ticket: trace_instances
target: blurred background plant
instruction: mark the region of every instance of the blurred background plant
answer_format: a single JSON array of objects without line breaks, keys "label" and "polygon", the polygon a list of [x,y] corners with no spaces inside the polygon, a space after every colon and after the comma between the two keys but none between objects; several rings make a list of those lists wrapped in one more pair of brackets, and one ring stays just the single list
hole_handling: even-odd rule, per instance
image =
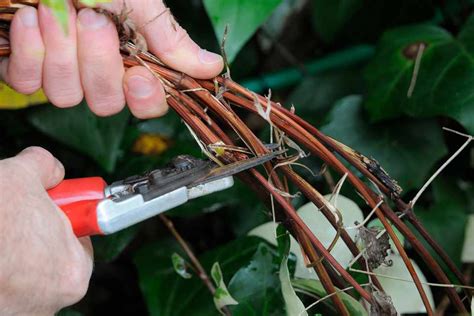
[{"label": "blurred background plant", "polygon": [[[168,3],[175,16],[201,46],[218,52],[226,24],[229,31],[225,47],[233,79],[262,94],[271,88],[273,99],[288,107],[293,105],[297,113],[329,135],[368,156],[373,156],[403,188],[405,200],[410,200],[434,171],[465,142],[467,138],[442,130],[446,127],[473,135],[474,129],[474,19],[471,15],[474,4],[472,0],[373,1],[351,0],[175,0]],[[171,112],[163,118],[141,121],[134,118],[126,111],[109,118],[97,118],[83,105],[62,111],[49,105],[33,106],[47,102],[41,93],[26,97],[16,94],[3,84],[0,96],[0,158],[8,157],[31,145],[43,146],[55,154],[66,166],[67,177],[102,176],[111,181],[158,167],[176,155],[185,153],[201,156],[200,150],[176,114]],[[218,315],[211,297],[195,275],[189,278],[183,253],[160,221],[153,219],[109,237],[94,237],[96,264],[89,293],[83,301],[62,313],[70,315],[128,314],[175,315]],[[249,188],[238,183],[234,188],[190,203],[170,212],[170,217],[209,271],[214,262],[219,262],[228,291],[239,304],[230,308],[235,315],[280,315],[291,309],[281,293],[286,287],[280,271],[281,253],[272,244],[277,244],[260,225],[269,221],[265,208]],[[474,149],[469,145],[435,181],[414,209],[425,226],[460,268],[470,277],[474,255],[474,188],[473,183]],[[298,249],[291,247],[290,275],[299,277],[294,286],[306,307],[324,295],[324,291],[312,275],[298,274]],[[416,292],[407,290],[407,283],[388,279],[389,285],[400,290],[391,296],[399,312],[418,313],[424,310]],[[430,294],[441,314],[450,312],[444,293],[432,286]],[[313,176],[308,172],[307,176],[322,192],[331,193],[331,177]],[[266,141],[269,135],[267,126],[249,116],[246,123]],[[342,194],[359,204],[360,210],[349,209],[346,216],[354,216],[367,208],[361,199],[343,187]],[[362,305],[348,296],[344,301],[353,315],[365,314]],[[320,239],[334,230],[314,219],[312,227]],[[311,308],[310,313],[332,314],[333,310],[328,300]],[[414,253],[410,253],[427,280],[433,279]],[[404,271],[397,271],[395,266],[382,273],[403,278]],[[298,197],[293,202],[299,208],[308,201]],[[307,163],[316,174],[324,166]],[[362,284],[368,280],[366,276],[354,273]]]}]

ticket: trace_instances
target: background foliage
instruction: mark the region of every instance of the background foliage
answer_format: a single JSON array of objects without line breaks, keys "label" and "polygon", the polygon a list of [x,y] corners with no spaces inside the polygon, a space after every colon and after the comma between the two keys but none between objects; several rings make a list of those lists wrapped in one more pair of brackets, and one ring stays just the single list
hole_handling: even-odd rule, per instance
[{"label": "background foliage", "polygon": [[[468,0],[423,1],[301,0],[210,0],[196,1],[176,0],[168,2],[173,12],[195,40],[204,47],[218,51],[225,27],[229,27],[226,49],[233,79],[260,93],[271,87],[275,99],[288,107],[293,104],[297,113],[330,135],[369,156],[373,156],[404,188],[405,199],[409,200],[439,165],[465,141],[462,137],[443,131],[442,126],[474,134],[474,17],[470,18],[474,3]],[[156,167],[178,154],[186,153],[200,156],[199,150],[175,113],[160,119],[138,121],[126,111],[109,118],[97,118],[82,104],[74,109],[60,110],[47,105],[12,111],[2,111],[0,115],[0,158],[11,156],[26,146],[39,145],[49,149],[65,164],[68,178],[100,175],[111,181]],[[94,239],[97,262],[89,293],[84,300],[66,313],[97,315],[105,313],[167,315],[217,315],[212,299],[196,276],[185,280],[173,270],[172,253],[184,255],[159,221],[153,219],[111,236]],[[260,238],[246,236],[249,231],[270,218],[253,193],[238,183],[233,189],[192,202],[169,213],[178,229],[191,244],[208,272],[218,260],[229,292],[240,304],[230,308],[237,315],[278,315],[286,313],[279,275],[282,253]],[[474,155],[472,146],[461,154],[424,195],[416,211],[428,229],[461,267],[461,254],[467,219],[474,212],[473,175]],[[300,286],[318,297],[325,294],[315,281],[300,280]],[[249,116],[247,123],[266,139],[269,131]],[[307,176],[325,193],[330,192],[325,179]],[[350,191],[342,193],[359,203],[365,213],[370,210]],[[347,305],[357,311],[359,307],[349,296],[344,298]],[[325,305],[310,311],[330,313],[332,307]],[[61,17],[61,1],[51,1]],[[441,292],[433,288],[436,302],[441,299]],[[3,94],[0,104],[8,105],[9,97]],[[290,275],[294,270],[294,258],[290,257]],[[420,58],[416,58],[421,44],[425,48]],[[295,199],[295,206],[303,205],[304,199]],[[315,300],[302,295],[304,304]],[[414,81],[414,68],[418,62],[419,70]],[[322,166],[308,165],[316,171]],[[407,90],[414,87],[411,97]]]}]

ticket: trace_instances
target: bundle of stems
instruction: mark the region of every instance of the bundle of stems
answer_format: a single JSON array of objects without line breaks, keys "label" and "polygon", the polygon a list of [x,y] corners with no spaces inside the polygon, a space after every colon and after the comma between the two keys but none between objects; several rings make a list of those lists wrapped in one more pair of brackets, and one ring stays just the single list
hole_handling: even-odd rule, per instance
[{"label": "bundle of stems", "polygon": [[[204,152],[216,162],[225,164],[245,159],[250,155],[263,155],[269,150],[241,118],[250,113],[261,116],[271,127],[273,141],[290,150],[274,161],[265,164],[263,173],[256,169],[240,174],[239,178],[255,190],[268,206],[278,221],[283,224],[299,243],[309,262],[308,266],[314,269],[339,315],[349,315],[348,310],[337,293],[338,289],[352,287],[369,305],[381,304],[379,294],[376,301],[374,293],[383,293],[383,289],[376,275],[372,273],[367,253],[362,254],[343,225],[337,210],[305,179],[291,165],[306,154],[304,150],[347,180],[364,200],[384,226],[385,232],[390,237],[408,270],[429,315],[434,313],[422,284],[402,244],[394,231],[395,226],[423,261],[458,312],[466,314],[471,294],[462,274],[447,254],[429,234],[414,214],[412,204],[405,203],[400,196],[401,190],[374,159],[368,158],[326,135],[297,115],[293,109],[288,109],[266,97],[248,90],[232,80],[228,73],[209,80],[198,80],[170,68],[149,52],[140,51],[130,39],[122,43],[121,50],[125,67],[142,65],[148,68],[164,85],[169,105],[182,119],[195,137]],[[367,287],[360,285],[331,254],[331,247],[326,248],[301,218],[292,205],[289,190],[290,184],[297,188],[306,198],[317,206],[337,232],[337,236],[342,239],[366,273],[370,275],[371,285]],[[24,5],[37,5],[39,0],[0,0],[0,36],[8,39],[9,24],[17,7]],[[457,278],[452,282],[422,242],[415,235],[416,230]],[[0,56],[6,57],[11,52],[7,44],[0,47]],[[359,177],[346,166],[351,165],[364,176]],[[457,292],[454,283],[464,286],[464,292]],[[368,179],[372,186],[367,185],[363,178]],[[290,151],[294,151],[296,155],[290,155]],[[117,24],[119,30],[123,27]]]}]

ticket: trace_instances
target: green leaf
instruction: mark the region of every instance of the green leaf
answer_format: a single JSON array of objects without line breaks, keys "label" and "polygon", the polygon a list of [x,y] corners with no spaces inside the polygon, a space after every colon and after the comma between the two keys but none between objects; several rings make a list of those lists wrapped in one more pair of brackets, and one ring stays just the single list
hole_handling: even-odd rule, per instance
[{"label": "green leaf", "polygon": [[111,117],[103,118],[95,116],[84,102],[78,106],[68,109],[60,109],[52,106],[40,108],[29,117],[30,122],[39,130],[54,139],[77,150],[78,151],[92,158],[103,168],[108,172],[112,172],[121,153],[120,146],[127,124],[130,115],[128,110],[124,110],[120,113]]},{"label": "green leaf", "polygon": [[225,283],[219,263],[215,262],[211,269],[211,276],[216,286],[216,290],[214,296],[214,303],[217,309],[221,314],[225,315],[222,310],[223,307],[230,305],[237,305],[239,304],[230,294]]},{"label": "green leaf", "polygon": [[[434,239],[438,242],[452,260],[459,266],[461,265],[461,257],[466,225],[468,221],[468,202],[466,198],[454,181],[449,181],[442,178],[438,178],[432,183],[434,200],[431,207],[427,208],[420,207],[416,205],[414,210],[423,225]],[[431,247],[426,248],[431,251]]]},{"label": "green leaf", "polygon": [[193,276],[187,271],[187,264],[183,257],[176,253],[173,253],[171,257],[173,267],[176,273],[185,279],[189,279]]},{"label": "green leaf", "polygon": [[68,30],[68,19],[69,17],[67,0],[43,0],[42,3],[47,6],[51,9],[54,15],[58,20],[63,29],[67,34]]},{"label": "green leaf", "polygon": [[296,114],[308,121],[314,125],[320,125],[323,119],[336,101],[348,95],[363,93],[364,90],[363,83],[360,79],[360,72],[362,67],[356,67],[354,68],[327,72],[310,77],[302,81],[291,93],[286,103],[294,105]]},{"label": "green leaf", "polygon": [[225,49],[228,60],[230,64],[244,45],[270,15],[276,7],[280,4],[281,0],[261,0],[257,1],[251,0],[235,0],[231,1],[225,0],[204,0],[204,5],[213,25],[218,40],[222,43],[225,28],[227,24],[229,28]]},{"label": "green leaf", "polygon": [[58,316],[82,316],[83,314],[70,308],[66,308],[59,311],[59,312],[54,315]]},{"label": "green leaf", "polygon": [[[457,39],[443,29],[432,25],[418,25],[399,28],[385,33],[378,46],[376,55],[366,71],[365,75],[368,88],[368,93],[365,105],[373,119],[378,120],[398,116],[405,114],[418,117],[430,117],[438,115],[444,115],[458,120],[470,133],[474,133],[474,95],[472,91],[474,80],[474,17],[470,17]],[[415,63],[420,43],[426,46],[422,55],[418,74],[412,96],[406,97],[412,80]]]},{"label": "green leaf", "polygon": [[265,243],[261,243],[258,247],[249,263],[238,270],[231,279],[228,286],[230,292],[239,303],[239,305],[231,307],[231,311],[233,315],[274,315],[282,312],[284,304],[281,292],[280,280],[278,275],[280,264],[278,255],[270,246]]},{"label": "green leaf", "polygon": [[[50,8],[58,20],[65,32],[68,32],[68,9],[67,0],[42,0],[42,3]],[[85,5],[93,7],[98,4],[103,3],[109,2],[112,0],[81,0],[80,2]]]},{"label": "green leaf", "polygon": [[[184,279],[177,275],[169,259],[171,254],[175,252],[183,256],[182,251],[174,241],[161,240],[147,245],[140,249],[134,257],[139,276],[139,282],[151,316],[190,315],[205,316],[217,314],[212,296],[199,278]],[[234,274],[242,267],[246,267],[254,261],[253,257],[262,242],[260,238],[250,237],[238,239],[203,254],[199,259],[206,271],[210,271],[214,262],[219,262],[223,272],[223,278],[227,280],[236,278],[239,284],[243,285],[253,292],[252,287],[261,286],[260,279],[252,280],[241,274],[237,278]],[[229,283],[229,291],[240,304],[244,301],[246,288],[242,288],[236,293]],[[275,272],[274,265],[270,259],[270,266]],[[273,258],[277,258],[277,254],[272,251]],[[274,275],[277,284],[278,276]],[[275,291],[279,292],[278,286]],[[241,305],[229,308],[235,308]],[[278,305],[282,308],[282,304]]]},{"label": "green leaf", "polygon": [[368,124],[362,104],[362,99],[358,96],[349,96],[338,102],[330,113],[328,119],[328,124],[320,128],[324,133],[340,141],[367,156],[375,158],[391,177],[399,182],[405,192],[421,186],[434,165],[447,151],[443,141],[441,130],[434,120],[420,119],[416,120],[412,119],[394,120],[376,124]]},{"label": "green leaf", "polygon": [[338,33],[343,29],[347,22],[358,9],[364,4],[362,0],[313,0],[313,13],[314,23],[317,30],[322,39],[327,42],[332,42]]},{"label": "green leaf", "polygon": [[288,260],[290,253],[290,236],[287,230],[281,225],[279,225],[276,232],[277,236],[278,246],[282,258],[280,266],[279,275],[282,293],[285,304],[286,314],[290,316],[293,315],[301,315],[306,316],[309,314],[305,311],[305,307],[298,296],[297,296],[292,284],[291,283],[290,273],[288,267]]},{"label": "green leaf", "polygon": [[[313,294],[320,298],[325,297],[327,293],[324,288],[320,281],[316,280],[300,279],[296,279],[291,282],[295,288],[300,289]],[[339,296],[348,310],[351,316],[364,316],[368,315],[368,314],[364,307],[359,302],[349,295],[343,292],[339,292]],[[332,302],[329,300],[325,300],[320,303],[323,304],[329,304]]]},{"label": "green leaf", "polygon": [[432,19],[435,11],[435,4],[430,0],[419,0],[415,1],[409,0],[361,1],[363,0],[312,0],[313,26],[323,41],[327,42],[347,45],[349,43],[372,42],[378,39],[385,29],[404,24],[411,24]]},{"label": "green leaf", "polygon": [[133,226],[108,236],[95,236],[92,238],[94,247],[94,257],[96,261],[110,262],[114,260],[119,256],[135,237],[139,230],[139,226]]},{"label": "green leaf", "polygon": [[[330,246],[337,234],[336,231],[326,218],[313,203],[308,203],[298,208],[298,214],[305,223],[326,248]],[[336,201],[337,207],[341,214],[344,226],[354,226],[355,222],[362,222],[364,218],[362,212],[356,203],[342,195],[338,195]],[[298,243],[293,237],[290,237],[291,243],[290,251],[296,256],[296,264],[295,277],[300,278],[317,279],[315,271],[306,267],[306,263]],[[254,228],[248,235],[257,236],[264,239],[271,244],[277,245],[275,230],[278,225],[274,222],[269,222]],[[343,267],[347,267],[354,257],[341,238],[339,238],[331,252],[334,257]],[[354,241],[356,234],[356,229],[352,229],[347,232]],[[324,198],[334,205],[335,201],[330,199],[331,195],[326,195]]]}]

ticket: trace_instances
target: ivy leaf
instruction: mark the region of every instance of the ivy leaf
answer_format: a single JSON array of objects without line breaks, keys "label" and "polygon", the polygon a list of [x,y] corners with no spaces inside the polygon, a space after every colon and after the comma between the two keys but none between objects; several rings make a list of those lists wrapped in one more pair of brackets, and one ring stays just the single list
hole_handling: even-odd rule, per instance
[{"label": "ivy leaf", "polygon": [[363,93],[364,90],[363,83],[360,79],[360,73],[363,67],[360,66],[349,69],[329,71],[309,77],[304,80],[293,90],[288,98],[287,104],[294,104],[297,116],[298,115],[316,126],[321,124],[323,119],[336,101],[348,95]]},{"label": "ivy leaf", "polygon": [[[313,203],[307,203],[299,208],[297,212],[301,218],[326,248],[328,248],[334,240],[337,234],[334,228],[326,218]],[[364,218],[362,212],[356,203],[342,195],[338,195],[336,200],[331,200],[331,195],[326,195],[324,198],[334,205],[336,201],[337,207],[341,214],[344,226],[353,226],[355,222],[362,222]],[[296,264],[295,277],[307,279],[316,279],[317,276],[313,269],[307,269],[305,259],[303,256],[299,245],[294,238],[290,236],[291,245],[290,250],[296,257]],[[261,237],[271,244],[277,244],[275,231],[278,225],[274,222],[269,222],[254,228],[248,235]],[[343,267],[347,267],[353,258],[353,255],[343,241],[339,238],[331,252],[334,257]],[[356,230],[352,229],[347,232],[354,241],[356,234]]]},{"label": "ivy leaf", "polygon": [[176,253],[173,253],[171,257],[173,267],[176,273],[185,279],[189,279],[193,276],[187,271],[186,265],[187,267],[187,264],[183,257]]},{"label": "ivy leaf", "polygon": [[223,0],[204,0],[204,5],[213,25],[218,41],[221,43],[223,39],[224,31],[227,25],[229,26],[229,31],[226,42],[225,48],[228,61],[230,63],[234,60],[237,54],[245,44],[256,31],[266,20],[277,6],[280,4],[281,0],[261,0],[257,1],[251,0],[235,0],[231,1]]},{"label": "ivy leaf", "polygon": [[92,238],[93,243],[94,247],[94,257],[96,261],[110,262],[116,259],[132,241],[135,237],[140,229],[138,225],[133,226],[108,236],[96,236]]},{"label": "ivy leaf", "polygon": [[297,296],[292,284],[291,283],[290,273],[288,267],[288,259],[290,255],[290,236],[287,230],[281,225],[279,225],[276,232],[277,236],[278,246],[282,258],[280,266],[279,275],[282,293],[285,304],[286,310],[286,315],[294,315],[309,316],[305,309],[305,307],[298,296]]},{"label": "ivy leaf", "polygon": [[213,280],[216,285],[216,290],[214,296],[214,303],[216,307],[221,314],[226,315],[222,312],[222,308],[229,305],[237,305],[239,304],[230,294],[225,284],[221,269],[219,263],[215,262],[211,269],[211,276]]},{"label": "ivy leaf", "polygon": [[[470,133],[474,133],[474,95],[471,90],[474,80],[474,17],[470,17],[460,33],[456,38],[440,27],[425,24],[399,28],[385,33],[378,46],[376,55],[367,69],[365,74],[368,90],[367,98],[365,105],[371,116],[375,120],[399,116],[403,114],[419,117],[430,117],[438,115],[448,116],[459,121]],[[414,83],[414,89],[411,97],[407,97],[408,90],[411,84],[418,52],[421,44],[425,47],[423,51],[417,77]]]},{"label": "ivy leaf", "polygon": [[70,308],[66,308],[61,310],[57,313],[56,312],[56,316],[83,316],[83,314]]},{"label": "ivy leaf", "polygon": [[372,42],[378,39],[383,31],[389,28],[403,24],[410,24],[431,19],[433,17],[436,7],[432,0],[417,0],[419,1],[404,0],[366,1],[358,0],[312,0],[312,9],[313,25],[322,40],[326,42],[349,43]]},{"label": "ivy leaf", "polygon": [[394,120],[376,124],[368,124],[362,104],[362,98],[358,96],[349,96],[339,101],[330,112],[327,124],[321,128],[324,133],[348,145],[366,156],[375,158],[393,179],[397,180],[405,192],[421,186],[435,163],[448,152],[443,141],[442,133],[435,120],[421,119],[416,120],[412,119]]},{"label": "ivy leaf", "polygon": [[[434,201],[431,207],[426,208],[415,206],[415,212],[423,225],[431,235],[440,245],[446,252],[451,259],[459,266],[461,265],[461,257],[466,226],[468,219],[467,208],[468,210],[468,201],[454,181],[450,181],[442,178],[438,178],[432,183]],[[427,249],[432,250],[427,245]]]},{"label": "ivy leaf", "polygon": [[[142,291],[151,316],[191,315],[196,316],[205,316],[217,314],[212,295],[199,278],[184,279],[176,273],[169,259],[171,254],[175,252],[183,256],[182,251],[174,240],[161,240],[142,247],[134,256],[134,261],[138,271],[140,287]],[[207,252],[198,258],[206,271],[210,271],[212,266],[216,262],[220,262],[224,279],[231,280],[228,284],[229,293],[241,304],[230,307],[234,315],[239,315],[232,309],[243,307],[246,311],[253,306],[247,300],[254,300],[255,306],[265,306],[264,302],[268,302],[267,296],[274,293],[279,293],[277,270],[279,266],[272,262],[277,260],[278,256],[276,252],[267,245],[262,243],[262,239],[254,237],[247,237],[237,239],[225,245]],[[276,273],[271,276],[271,282],[267,281],[268,275],[258,272],[258,279],[252,279],[250,275],[244,271],[249,265],[271,270]],[[280,300],[276,302],[270,300],[276,310],[283,311],[283,304]],[[256,255],[258,249],[264,249],[265,255]],[[261,288],[269,288],[266,296]],[[247,293],[257,293],[252,297],[247,297]],[[255,314],[262,314],[258,310]],[[267,277],[262,279],[263,274]]]},{"label": "ivy leaf", "polygon": [[332,42],[336,36],[344,27],[346,23],[357,10],[364,4],[362,0],[313,0],[313,19],[316,29],[323,40],[327,42]]},{"label": "ivy leaf", "polygon": [[78,106],[67,109],[61,109],[51,106],[41,108],[31,114],[29,118],[30,122],[39,130],[45,134],[58,141],[75,149],[83,154],[92,158],[103,168],[108,172],[112,172],[115,168],[116,162],[121,153],[120,148],[130,114],[127,110],[123,110],[120,114],[105,118],[99,118],[92,113],[84,102]]},{"label": "ivy leaf", "polygon": [[228,286],[230,292],[239,303],[239,305],[231,307],[231,311],[233,315],[272,315],[281,314],[284,304],[281,292],[280,280],[278,274],[280,266],[278,258],[279,257],[275,250],[265,243],[260,243],[249,263],[238,270],[231,279]]}]

